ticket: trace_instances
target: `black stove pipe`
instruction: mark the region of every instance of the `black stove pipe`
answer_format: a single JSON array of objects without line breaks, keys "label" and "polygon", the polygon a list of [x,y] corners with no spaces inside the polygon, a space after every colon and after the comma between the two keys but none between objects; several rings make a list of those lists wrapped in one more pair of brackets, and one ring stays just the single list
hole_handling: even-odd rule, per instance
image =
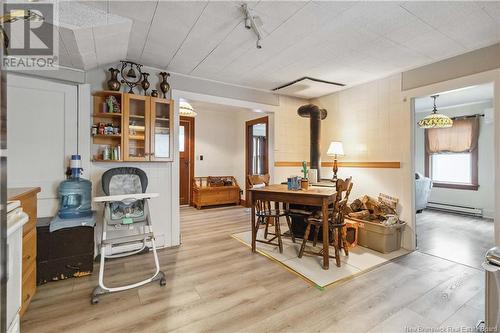
[{"label": "black stove pipe", "polygon": [[321,156],[320,151],[321,127],[321,121],[327,117],[327,112],[325,109],[321,109],[317,106],[312,104],[308,104],[302,106],[298,108],[297,112],[299,116],[306,118],[310,118],[310,169],[317,169],[318,180],[321,180],[320,171]]}]

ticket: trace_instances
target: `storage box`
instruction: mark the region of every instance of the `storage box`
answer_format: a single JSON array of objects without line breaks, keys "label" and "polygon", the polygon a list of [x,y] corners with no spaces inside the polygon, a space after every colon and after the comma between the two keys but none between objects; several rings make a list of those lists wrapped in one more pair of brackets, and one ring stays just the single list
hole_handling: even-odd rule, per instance
[{"label": "storage box", "polygon": [[38,285],[53,281],[64,279],[72,277],[77,277],[91,274],[93,270],[94,248],[94,227],[88,226],[82,226],[63,229],[52,232],[48,231],[51,218],[40,218],[37,224],[37,283]]},{"label": "storage box", "polygon": [[405,221],[391,226],[386,226],[378,222],[373,222],[350,218],[348,219],[358,222],[358,245],[383,253],[388,253],[401,249],[401,243],[402,233],[406,224]]}]

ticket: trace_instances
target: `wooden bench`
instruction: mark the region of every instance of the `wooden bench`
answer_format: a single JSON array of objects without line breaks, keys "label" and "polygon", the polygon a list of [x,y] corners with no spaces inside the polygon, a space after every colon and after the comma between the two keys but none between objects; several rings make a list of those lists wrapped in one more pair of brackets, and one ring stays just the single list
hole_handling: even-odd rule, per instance
[{"label": "wooden bench", "polygon": [[233,176],[210,176],[206,177],[193,177],[192,192],[193,203],[196,208],[200,209],[205,206],[210,206],[228,204],[233,204],[240,205],[240,188],[236,180]]}]

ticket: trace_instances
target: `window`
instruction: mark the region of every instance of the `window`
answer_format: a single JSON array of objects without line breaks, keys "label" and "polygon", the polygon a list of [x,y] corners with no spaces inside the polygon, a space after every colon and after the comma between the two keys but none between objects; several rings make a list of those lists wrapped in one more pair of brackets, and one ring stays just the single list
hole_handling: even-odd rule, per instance
[{"label": "window", "polygon": [[425,174],[432,179],[435,187],[439,187],[469,190],[477,190],[479,186],[478,183],[478,149],[479,119],[476,115],[472,117],[467,117],[455,118],[452,128],[442,128],[426,129],[425,138]]},{"label": "window", "polygon": [[431,176],[434,181],[447,183],[468,184],[472,184],[471,161],[471,153],[451,153],[449,154],[435,154],[431,155]]},{"label": "window", "polygon": [[425,170],[426,176],[432,179],[434,188],[435,187],[469,190],[476,190],[479,188],[478,181],[478,167],[477,163],[478,157],[477,153],[478,149],[473,150],[475,151],[464,153],[452,153],[426,154],[426,161]]},{"label": "window", "polygon": [[426,176],[432,178],[434,187],[470,190],[476,190],[479,188],[477,175],[478,171],[477,159],[478,161],[477,148],[475,150],[469,153],[452,153],[426,154]]}]

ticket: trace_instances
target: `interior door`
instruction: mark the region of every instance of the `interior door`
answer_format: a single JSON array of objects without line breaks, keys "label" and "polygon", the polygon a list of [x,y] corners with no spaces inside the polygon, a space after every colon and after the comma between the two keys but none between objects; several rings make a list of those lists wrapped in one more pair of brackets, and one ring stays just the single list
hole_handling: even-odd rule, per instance
[{"label": "interior door", "polygon": [[8,74],[7,104],[9,155],[7,162],[8,171],[7,182],[9,187],[41,187],[41,192],[38,196],[38,216],[52,216],[58,211],[58,196],[57,189],[60,182],[65,179],[65,174],[70,156],[78,152],[78,121],[77,98],[77,86],[31,77]]},{"label": "interior door", "polygon": [[180,163],[179,167],[180,171],[180,205],[187,205],[191,203],[191,187],[194,170],[194,118],[190,117],[180,117],[179,136],[179,149]]},{"label": "interior door", "polygon": [[245,200],[247,207],[250,201],[249,199],[250,191],[249,193],[248,175],[263,175],[269,173],[268,158],[268,142],[269,140],[268,117],[261,118],[250,120],[246,122],[246,173],[245,171],[246,177],[245,181],[246,187]]}]

